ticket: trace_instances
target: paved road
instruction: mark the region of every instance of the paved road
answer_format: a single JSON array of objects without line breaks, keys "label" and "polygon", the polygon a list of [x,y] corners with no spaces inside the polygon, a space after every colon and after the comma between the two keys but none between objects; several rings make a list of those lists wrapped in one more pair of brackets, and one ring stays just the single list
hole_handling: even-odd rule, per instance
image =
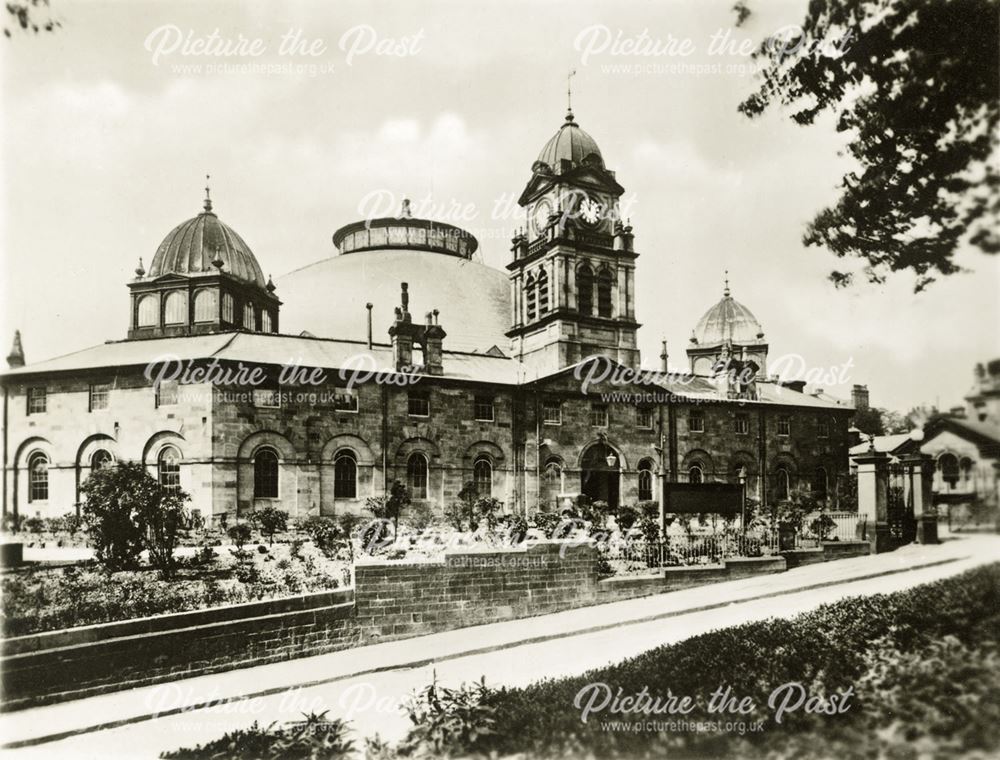
[{"label": "paved road", "polygon": [[[495,624],[198,678],[0,715],[0,735],[6,743],[42,742],[5,751],[10,758],[155,758],[161,751],[208,741],[230,729],[291,719],[308,710],[329,710],[329,715],[351,719],[359,736],[377,733],[392,741],[404,735],[408,723],[398,706],[409,693],[428,684],[434,675],[447,686],[485,678],[490,685],[522,686],[540,679],[575,675],[709,630],[773,616],[790,616],[847,596],[895,591],[962,572],[979,564],[1000,561],[1000,536],[969,536],[933,546],[910,546],[889,554],[810,566],[778,575],[726,583],[528,619]],[[64,732],[79,732],[64,738],[56,738]]]}]

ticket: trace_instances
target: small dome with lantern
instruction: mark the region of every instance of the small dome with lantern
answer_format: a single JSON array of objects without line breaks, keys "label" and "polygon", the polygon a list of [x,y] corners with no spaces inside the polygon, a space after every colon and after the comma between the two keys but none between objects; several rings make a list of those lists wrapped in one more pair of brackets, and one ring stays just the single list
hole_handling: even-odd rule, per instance
[{"label": "small dome with lantern", "polygon": [[723,350],[737,356],[742,354],[756,361],[759,367],[765,368],[768,348],[762,325],[750,309],[732,297],[727,274],[722,298],[704,313],[692,332],[687,352],[690,359],[691,371],[697,374],[709,373]]},{"label": "small dome with lantern", "polygon": [[275,293],[275,286],[270,278],[266,278],[253,252],[238,233],[218,219],[213,209],[209,188],[207,187],[202,213],[176,226],[158,246],[147,271],[140,258],[135,271],[136,278],[128,284],[132,303],[128,335],[130,339],[193,335],[233,330],[277,333],[280,302]]}]

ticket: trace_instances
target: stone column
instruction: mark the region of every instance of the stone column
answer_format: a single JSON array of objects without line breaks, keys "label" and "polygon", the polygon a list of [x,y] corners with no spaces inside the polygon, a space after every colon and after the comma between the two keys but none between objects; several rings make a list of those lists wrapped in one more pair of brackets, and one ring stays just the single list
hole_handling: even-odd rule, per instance
[{"label": "stone column", "polygon": [[913,515],[916,522],[916,542],[922,544],[931,544],[938,543],[937,520],[936,508],[933,504],[932,489],[934,467],[933,458],[929,455],[917,452],[903,459],[907,472],[907,481],[913,508]]},{"label": "stone column", "polygon": [[858,467],[858,511],[859,515],[858,538],[870,542],[874,554],[891,550],[889,528],[887,520],[888,455],[872,450],[853,458]]}]

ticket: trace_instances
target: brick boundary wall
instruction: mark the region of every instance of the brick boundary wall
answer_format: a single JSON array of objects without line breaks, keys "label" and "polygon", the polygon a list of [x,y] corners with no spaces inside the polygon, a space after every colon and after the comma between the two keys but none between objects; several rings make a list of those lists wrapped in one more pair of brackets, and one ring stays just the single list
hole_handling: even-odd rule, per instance
[{"label": "brick boundary wall", "polygon": [[355,568],[355,588],[36,634],[2,640],[2,710],[7,711],[195,676],[471,626],[528,617],[734,579],[784,571],[788,567],[870,553],[868,543],[825,544],[823,548],[776,557],[727,560],[723,565],[666,569],[650,576],[598,579],[598,554],[594,546],[542,541],[511,550],[448,552],[442,562],[359,561]]}]

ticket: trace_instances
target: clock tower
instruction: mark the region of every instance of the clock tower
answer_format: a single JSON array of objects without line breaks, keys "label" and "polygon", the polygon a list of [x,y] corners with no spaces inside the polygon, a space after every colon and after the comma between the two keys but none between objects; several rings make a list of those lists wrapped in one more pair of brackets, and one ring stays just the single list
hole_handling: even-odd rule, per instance
[{"label": "clock tower", "polygon": [[635,253],[631,226],[619,217],[619,200],[624,190],[606,165],[596,143],[575,121],[571,110],[560,129],[545,145],[532,167],[532,175],[518,201],[527,212],[527,227],[512,239],[512,261],[508,264],[512,293],[511,347],[515,355],[544,372],[555,371],[593,355],[602,355],[630,367],[639,367],[640,359],[637,347],[634,296]]}]

